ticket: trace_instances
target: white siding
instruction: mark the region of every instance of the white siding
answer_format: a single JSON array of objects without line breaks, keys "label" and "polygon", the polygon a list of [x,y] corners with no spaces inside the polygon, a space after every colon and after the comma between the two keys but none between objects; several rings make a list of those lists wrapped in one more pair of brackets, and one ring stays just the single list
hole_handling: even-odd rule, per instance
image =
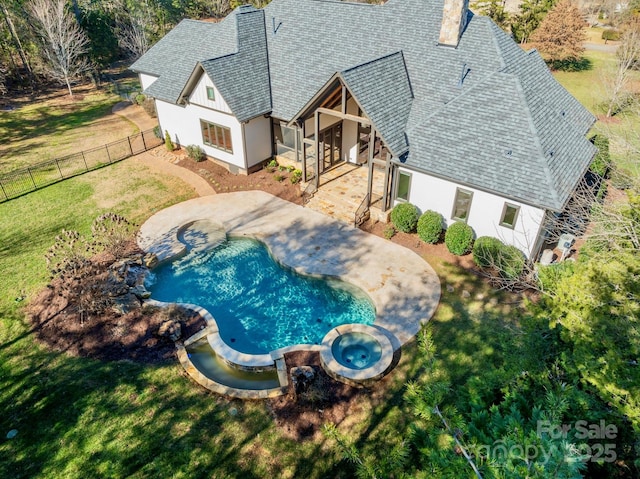
[{"label": "white siding", "polygon": [[[413,203],[423,212],[430,209],[441,213],[449,225],[456,221],[451,218],[457,187],[473,192],[473,196],[467,223],[472,227],[477,237],[484,236],[490,236],[498,238],[506,244],[514,245],[524,252],[529,257],[535,246],[540,226],[544,218],[544,210],[524,204],[492,194],[436,178],[423,174],[400,169],[412,175],[409,197],[409,202]],[[505,202],[520,207],[515,227],[511,228],[500,226],[501,217]]]},{"label": "white siding", "polygon": [[271,136],[271,123],[270,118],[258,117],[251,120],[244,125],[244,131],[246,152],[247,168],[250,168],[272,157]]},{"label": "white siding", "polygon": [[[156,105],[159,120],[163,135],[165,130],[169,132],[174,142],[184,147],[193,144],[201,146],[208,156],[218,159],[241,168],[246,169],[241,123],[231,115],[192,104],[180,106],[157,100]],[[230,128],[232,136],[232,142],[233,154],[228,153],[211,146],[204,145],[201,131],[200,120],[206,121]]]},{"label": "white siding", "polygon": [[154,82],[159,78],[157,77],[152,75],[141,73],[139,75],[139,79],[141,87],[143,91],[146,89]]},{"label": "white siding", "polygon": [[[217,110],[224,113],[233,114],[228,105],[218,90],[213,84],[210,78],[206,74],[202,74],[196,86],[193,90],[189,98],[189,102],[193,104],[198,105]],[[215,95],[214,93],[215,101],[208,100],[206,88],[210,87],[214,88]]]}]

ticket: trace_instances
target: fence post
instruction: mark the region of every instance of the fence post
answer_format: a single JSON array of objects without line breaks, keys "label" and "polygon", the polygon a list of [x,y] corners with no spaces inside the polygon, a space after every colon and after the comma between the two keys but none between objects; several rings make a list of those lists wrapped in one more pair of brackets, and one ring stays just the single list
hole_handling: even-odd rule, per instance
[{"label": "fence post", "polygon": [[110,155],[108,148],[108,145],[105,145],[105,149],[107,153],[109,163],[111,164],[112,163]]},{"label": "fence post", "polygon": [[133,152],[131,141],[131,137],[129,135],[127,138],[129,144],[130,152],[130,153],[132,157],[134,153]]},{"label": "fence post", "polygon": [[27,170],[32,181],[35,190],[36,188],[37,190],[37,186],[32,174],[30,168],[27,168]]},{"label": "fence post", "polygon": [[59,172],[61,179],[64,179],[64,177],[61,170],[58,160],[59,159],[56,159],[54,160],[59,171]]},{"label": "fence post", "polygon": [[7,194],[1,181],[0,182],[0,189],[1,189],[3,194],[5,198],[5,200],[7,200],[9,199]]},{"label": "fence post", "polygon": [[85,165],[86,171],[88,172],[89,170],[86,160],[85,156],[84,151],[81,151],[83,161]]},{"label": "fence post", "polygon": [[146,132],[141,132],[141,136],[143,143],[144,150],[146,153],[147,149],[146,144],[144,137],[144,133]]}]

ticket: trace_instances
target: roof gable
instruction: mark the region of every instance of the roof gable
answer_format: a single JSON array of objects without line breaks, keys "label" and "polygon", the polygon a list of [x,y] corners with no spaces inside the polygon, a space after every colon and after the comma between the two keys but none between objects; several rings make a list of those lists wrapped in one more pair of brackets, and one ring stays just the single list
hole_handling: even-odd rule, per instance
[{"label": "roof gable", "polygon": [[402,53],[398,52],[392,54],[343,71],[340,75],[345,84],[368,117],[379,131],[384,141],[395,156],[399,156],[407,151],[408,147],[405,135],[405,129],[411,108],[413,96]]},{"label": "roof gable", "polygon": [[236,16],[238,24],[238,53],[200,62],[201,68],[210,78],[223,97],[238,120],[244,122],[271,111],[271,90],[269,77],[268,58],[265,36],[264,12],[250,7],[242,9]]},{"label": "roof gable", "polygon": [[134,71],[153,75],[159,78],[145,90],[145,94],[172,103],[176,103],[185,85],[189,79],[197,62],[204,59],[217,57],[235,52],[236,48],[236,26],[235,15],[230,15],[218,24],[191,20],[183,20],[130,67]]}]

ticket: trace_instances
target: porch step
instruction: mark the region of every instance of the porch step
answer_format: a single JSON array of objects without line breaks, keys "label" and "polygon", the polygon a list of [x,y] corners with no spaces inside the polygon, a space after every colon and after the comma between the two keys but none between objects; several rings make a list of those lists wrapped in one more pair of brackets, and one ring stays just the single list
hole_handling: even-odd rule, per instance
[{"label": "porch step", "polygon": [[[342,164],[321,175],[321,184],[319,188],[309,200],[305,206],[325,214],[350,225],[354,224],[355,215],[367,193],[367,183],[368,169],[364,167],[358,167],[352,164]],[[383,216],[378,208],[371,208],[371,217],[376,218]],[[382,185],[374,181],[374,198]],[[300,184],[303,192],[308,183]]]}]

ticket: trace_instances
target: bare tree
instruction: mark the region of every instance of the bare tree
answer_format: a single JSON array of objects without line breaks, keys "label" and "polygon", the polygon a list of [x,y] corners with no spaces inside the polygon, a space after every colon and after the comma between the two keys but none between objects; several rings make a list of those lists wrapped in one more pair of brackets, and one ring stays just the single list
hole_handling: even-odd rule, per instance
[{"label": "bare tree", "polygon": [[87,58],[89,39],[80,27],[71,13],[67,10],[65,0],[31,0],[27,7],[36,25],[36,28],[41,39],[46,71],[49,76],[67,86],[70,96],[73,96],[71,85],[72,80],[90,69],[90,64]]},{"label": "bare tree", "polygon": [[618,60],[616,68],[612,75],[605,79],[605,85],[609,98],[609,102],[606,116],[611,117],[620,109],[624,102],[625,95],[628,91],[629,75],[630,71],[640,63],[640,24],[633,22],[624,31],[621,37],[621,42],[616,52]]},{"label": "bare tree", "polygon": [[0,4],[0,9],[3,15],[12,39],[16,47],[24,67],[31,81],[33,81],[33,76],[30,64],[29,63],[19,35],[12,20],[11,15],[7,6],[6,2],[2,1]]},{"label": "bare tree", "polygon": [[150,45],[149,37],[147,31],[148,26],[152,21],[150,13],[144,10],[136,12],[127,18],[117,22],[116,35],[120,46],[129,54],[131,58],[136,59],[143,55],[149,49]]}]

